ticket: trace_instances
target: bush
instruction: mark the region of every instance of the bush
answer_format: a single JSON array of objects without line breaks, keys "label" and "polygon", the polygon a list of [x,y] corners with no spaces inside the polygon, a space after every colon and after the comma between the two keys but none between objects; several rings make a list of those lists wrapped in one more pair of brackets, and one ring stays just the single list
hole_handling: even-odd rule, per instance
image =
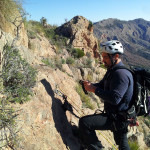
[{"label": "bush", "polygon": [[93,23],[90,21],[89,20],[88,30],[91,30],[92,26],[93,28]]},{"label": "bush", "polygon": [[28,31],[27,34],[29,38],[34,39],[37,37],[36,33],[32,31]]},{"label": "bush", "polygon": [[61,70],[62,68],[62,64],[65,64],[66,63],[65,59],[61,59],[57,57],[53,58],[46,58],[42,59],[42,62],[46,65],[51,67],[52,68],[57,68]]},{"label": "bush", "polygon": [[75,57],[73,58],[80,58],[84,56],[84,51],[78,48],[73,48],[71,54],[73,56]]},{"label": "bush", "polygon": [[32,94],[31,89],[35,84],[36,82],[36,74],[37,74],[36,70],[27,63],[26,60],[22,59],[19,53],[18,49],[6,45],[4,48],[3,53],[3,61],[2,72],[3,84],[5,91],[11,95],[11,98],[10,98],[12,102],[16,102],[23,103],[23,102],[28,100],[30,95]]},{"label": "bush", "polygon": [[87,59],[86,67],[88,68],[92,68],[92,60],[91,59]]},{"label": "bush", "polygon": [[0,95],[1,93],[0,102],[0,135],[1,133],[0,142],[0,148],[5,149],[3,148],[12,149],[20,149],[20,141],[17,128],[16,127],[16,117],[19,113],[13,109],[10,104],[10,102],[18,102],[22,103],[30,98],[28,97],[31,93],[31,87],[33,87],[36,81],[35,79],[36,77],[36,72],[24,59],[23,60],[19,54],[18,50],[14,48],[7,45],[3,48],[3,50],[2,71],[0,75],[0,80],[2,84],[0,86]]},{"label": "bush", "polygon": [[28,35],[28,37],[32,39],[38,37],[38,34],[42,36],[44,36],[53,44],[58,48],[56,49],[60,49],[64,47],[65,45],[66,47],[67,39],[67,38],[63,36],[57,35],[55,31],[55,30],[57,26],[55,26],[47,25],[46,27],[41,24],[40,22],[31,20],[30,21],[24,20],[25,27],[27,31]]},{"label": "bush", "polygon": [[40,20],[41,25],[44,27],[48,26],[47,25],[47,19],[44,17],[43,16]]},{"label": "bush", "polygon": [[55,64],[53,63],[55,62],[48,58],[43,58],[41,61],[46,65],[51,67],[54,68]]},{"label": "bush", "polygon": [[139,146],[137,142],[135,141],[130,140],[129,142],[129,146],[131,150],[138,150],[139,148]]},{"label": "bush", "polygon": [[82,60],[84,61],[83,62],[84,68],[92,68],[92,60],[90,58],[86,58]]},{"label": "bush", "polygon": [[10,21],[14,16],[16,13],[17,12],[18,14],[18,11],[21,13],[24,11],[22,5],[22,0],[0,0],[0,18],[4,18],[3,17],[8,21]]},{"label": "bush", "polygon": [[66,64],[68,64],[73,65],[75,61],[74,60],[73,58],[69,57],[66,59]]},{"label": "bush", "polygon": [[33,20],[28,21],[24,20],[25,27],[27,31],[27,34],[29,38],[33,39],[37,37],[38,37],[38,33],[40,35],[44,35],[44,28],[41,24],[40,22],[36,21],[31,21]]},{"label": "bush", "polygon": [[90,57],[92,56],[90,52],[87,52],[86,55],[88,58],[92,58]]},{"label": "bush", "polygon": [[[17,114],[15,110],[11,108],[8,102],[8,101],[7,97],[4,98],[0,98],[0,127],[0,149],[8,148],[9,149],[18,149],[19,147],[19,142],[20,144],[18,133],[15,127],[16,125],[16,118]],[[2,95],[2,90],[1,93]]]},{"label": "bush", "polygon": [[54,41],[53,40],[55,36],[55,28],[57,27],[52,27],[50,28],[45,28],[45,35],[48,39],[52,39],[53,43]]}]

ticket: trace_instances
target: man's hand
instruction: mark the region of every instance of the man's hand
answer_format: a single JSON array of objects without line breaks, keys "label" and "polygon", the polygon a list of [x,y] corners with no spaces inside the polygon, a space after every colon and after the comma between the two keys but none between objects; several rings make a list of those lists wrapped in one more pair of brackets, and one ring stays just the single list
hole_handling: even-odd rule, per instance
[{"label": "man's hand", "polygon": [[95,91],[96,87],[90,82],[89,81],[85,81],[83,82],[85,90],[91,92],[95,93]]}]

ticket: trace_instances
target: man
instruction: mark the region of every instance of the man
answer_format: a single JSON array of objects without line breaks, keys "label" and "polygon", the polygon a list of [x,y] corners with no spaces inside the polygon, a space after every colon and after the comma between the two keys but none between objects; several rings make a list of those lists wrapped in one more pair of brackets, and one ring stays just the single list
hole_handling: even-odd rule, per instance
[{"label": "man", "polygon": [[133,78],[131,72],[126,69],[119,69],[115,70],[113,69],[119,66],[123,66],[123,64],[121,60],[121,56],[123,53],[123,48],[122,44],[118,41],[117,40],[113,40],[107,42],[103,44],[102,49],[102,54],[103,62],[105,66],[107,69],[107,71],[103,79],[98,83],[93,84],[87,81],[84,81],[84,87],[86,91],[95,93],[98,96],[104,100],[104,112],[100,114],[89,115],[84,117],[80,118],[79,123],[79,129],[80,137],[83,143],[87,145],[89,150],[101,150],[103,147],[101,143],[98,139],[96,135],[95,130],[111,130],[113,133],[116,144],[119,145],[119,150],[130,150],[128,143],[127,136],[128,128],[127,130],[128,124],[127,119],[124,114],[128,108],[132,98],[133,94]]}]

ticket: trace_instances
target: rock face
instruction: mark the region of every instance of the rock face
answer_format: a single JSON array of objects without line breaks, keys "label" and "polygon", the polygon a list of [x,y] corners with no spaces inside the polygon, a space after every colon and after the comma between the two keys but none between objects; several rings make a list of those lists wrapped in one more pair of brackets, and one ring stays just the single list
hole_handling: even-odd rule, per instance
[{"label": "rock face", "polygon": [[11,21],[9,19],[9,21],[5,19],[5,18],[0,15],[1,22],[0,23],[0,29],[3,31],[0,31],[0,32],[4,31],[7,34],[11,34],[11,35],[13,38],[13,40],[16,35],[17,31],[17,27],[19,27],[18,30],[19,36],[19,40],[17,42],[20,46],[20,44],[26,47],[28,47],[28,39],[26,31],[23,23],[22,22],[22,18],[18,12],[17,12],[13,14]]},{"label": "rock face", "polygon": [[[94,111],[87,109],[82,109],[82,103],[79,96],[75,90],[74,90],[77,84],[73,79],[66,74],[57,69],[57,70],[50,69],[49,67],[38,66],[38,79],[36,87],[32,90],[34,91],[34,95],[29,102],[22,105],[18,104],[16,106],[21,110],[19,113],[18,122],[19,134],[22,140],[20,144],[22,148],[20,149],[29,150],[65,150],[69,149],[74,150],[80,150],[80,145],[78,139],[72,134],[72,129],[74,125],[78,126],[78,120],[79,120],[76,116],[80,116],[88,114],[93,114]],[[62,107],[64,100],[59,96],[54,93],[57,84],[58,85],[58,89],[63,91],[68,97],[68,101],[73,107],[73,112],[75,115],[72,114],[68,111],[65,112]],[[111,141],[114,145],[113,137],[111,132],[104,131],[104,132],[96,133],[101,140],[106,149],[106,150],[112,147],[101,135],[101,134]]]},{"label": "rock face", "polygon": [[95,57],[99,57],[98,50],[98,42],[96,38],[94,37],[93,32],[93,27],[90,27],[90,22],[85,18],[81,16],[76,16],[68,22],[61,26],[56,29],[57,34],[62,35],[68,38],[69,38],[69,43],[75,48],[79,48],[83,50],[85,54],[88,52],[89,52]]},{"label": "rock face", "polygon": [[[80,150],[80,145],[78,139],[74,136],[72,132],[72,128],[74,125],[78,126],[78,121],[81,116],[94,113],[94,111],[86,108],[82,108],[82,103],[80,97],[76,91],[77,81],[76,83],[75,75],[70,69],[68,65],[63,65],[63,72],[58,69],[53,69],[42,64],[41,59],[43,57],[49,57],[53,58],[56,55],[54,51],[54,47],[43,37],[34,40],[37,44],[29,39],[30,42],[35,45],[35,49],[29,49],[22,45],[19,45],[18,47],[23,57],[31,64],[36,68],[38,72],[37,83],[33,90],[33,97],[31,97],[31,100],[23,104],[15,104],[16,110],[20,109],[19,115],[17,119],[17,127],[19,131],[20,142],[20,146],[19,150],[52,150],[67,150],[68,148],[74,150]],[[55,94],[56,86],[63,93],[68,96],[68,101],[73,107],[73,114],[68,111],[65,112],[62,107],[64,100],[59,96]],[[4,32],[3,31],[2,41],[1,39],[2,49],[5,44],[5,42],[9,40],[11,44],[13,37]],[[112,146],[98,133],[97,133],[107,150],[109,148]],[[110,139],[113,137],[111,132],[105,132],[101,133]],[[103,68],[100,72],[104,75],[105,70]],[[82,76],[80,72],[77,72],[78,76]],[[115,142],[112,140],[110,141],[113,143]],[[49,47],[49,49],[46,48]]]},{"label": "rock face", "polygon": [[[59,149],[66,150],[66,149],[79,150],[80,149],[80,145],[77,138],[72,134],[72,128],[74,125],[78,126],[78,117],[87,114],[93,114],[94,111],[87,109],[82,109],[82,103],[80,97],[76,91],[77,82],[74,76],[75,76],[72,72],[67,64],[63,65],[63,72],[58,69],[53,69],[42,64],[41,59],[49,57],[52,58],[56,55],[55,50],[55,46],[51,45],[45,37],[39,37],[35,39],[30,39],[28,40],[33,47],[30,49],[18,42],[16,46],[19,49],[22,56],[24,58],[37,69],[38,73],[37,82],[36,86],[33,89],[33,96],[30,101],[23,104],[15,104],[16,110],[20,109],[19,114],[17,121],[17,127],[19,131],[19,136],[21,140],[19,149],[30,150],[61,150]],[[68,101],[73,107],[73,111],[74,115],[67,111],[65,112],[62,107],[64,101],[61,96],[55,95],[56,85],[62,92],[68,96]],[[11,45],[13,40],[13,36],[11,34],[1,31],[1,50],[3,47],[7,42],[8,40]],[[103,143],[107,149],[112,146],[102,139]],[[112,138],[112,134],[108,132],[104,133],[111,139]],[[78,70],[78,76],[81,76]],[[102,69],[101,72],[106,70]]]},{"label": "rock face", "polygon": [[[81,107],[81,101],[79,96],[74,90],[74,86],[77,84],[73,81],[71,77],[70,78],[64,73],[58,70],[52,70],[48,67],[38,67],[38,80],[37,85],[34,89],[34,96],[30,102],[18,106],[21,110],[18,120],[20,120],[18,125],[18,129],[20,126],[20,135],[23,139],[21,143],[24,150],[59,150],[63,150],[67,149],[66,147],[71,148],[69,149],[75,150],[79,149],[79,144],[76,138],[73,136],[71,128],[71,122],[77,123],[77,119],[75,119],[73,115],[71,118],[69,113],[63,110],[62,105],[64,102],[62,98],[54,93],[57,83],[60,89],[63,89],[66,94],[71,99],[67,99],[71,104],[76,103],[80,109]],[[75,110],[74,111],[78,116],[79,114]]]}]

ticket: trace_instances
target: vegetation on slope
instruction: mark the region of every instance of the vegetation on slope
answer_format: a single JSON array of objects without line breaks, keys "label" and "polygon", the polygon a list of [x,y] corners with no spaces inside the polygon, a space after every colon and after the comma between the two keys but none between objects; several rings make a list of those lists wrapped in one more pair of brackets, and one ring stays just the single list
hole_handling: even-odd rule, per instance
[{"label": "vegetation on slope", "polygon": [[[6,24],[6,22],[13,23],[16,19],[21,19],[20,17],[24,15],[25,14],[24,10],[22,6],[23,0],[0,0],[0,18],[1,22],[0,23],[0,27],[1,29],[5,28]],[[17,17],[19,18],[16,18],[16,14],[20,15]]]},{"label": "vegetation on slope", "polygon": [[[19,28],[22,23],[22,17],[21,17],[24,11],[22,8],[22,1],[20,0],[0,0],[0,17],[1,21],[0,26],[1,29],[7,25],[6,21],[7,22],[11,23],[16,29],[16,36],[10,45],[6,44],[1,51],[1,62],[0,83],[0,135],[1,133],[0,142],[0,149],[8,148],[11,149],[15,150],[19,148],[20,148],[19,142],[20,140],[18,136],[18,131],[16,125],[16,117],[19,113],[19,110],[14,110],[11,104],[12,102],[15,103],[17,102],[22,103],[27,101],[32,93],[32,87],[35,85],[36,81],[36,76],[37,72],[30,64],[29,65],[25,59],[23,59],[19,53],[19,50],[14,45],[19,36]],[[17,19],[17,18],[20,18],[19,23]]]}]

